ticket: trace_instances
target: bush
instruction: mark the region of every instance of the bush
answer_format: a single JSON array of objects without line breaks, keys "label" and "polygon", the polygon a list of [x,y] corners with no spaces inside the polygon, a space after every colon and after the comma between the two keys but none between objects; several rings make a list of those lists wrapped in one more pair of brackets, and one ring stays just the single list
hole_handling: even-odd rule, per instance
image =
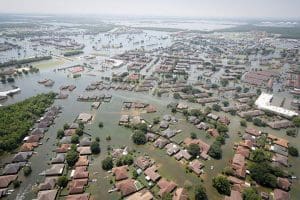
[{"label": "bush", "polygon": [[261,163],[254,163],[249,166],[250,174],[251,178],[257,182],[259,184],[263,186],[274,188],[277,186],[277,180],[275,174],[274,176],[275,172],[277,175],[283,175],[284,173],[278,169],[272,168],[268,163],[264,162],[259,162]]},{"label": "bush", "polygon": [[243,196],[243,200],[261,200],[261,197],[260,196],[254,188],[250,187],[249,188],[245,188],[243,191],[242,196]]},{"label": "bush", "polygon": [[134,143],[138,145],[145,144],[146,142],[146,138],[145,134],[141,131],[137,131],[132,135],[132,139]]},{"label": "bush", "polygon": [[69,124],[65,123],[63,127],[64,130],[69,129],[70,125],[69,127]]},{"label": "bush", "polygon": [[23,168],[23,172],[24,176],[27,176],[31,174],[32,170],[33,169],[29,166],[26,166]]},{"label": "bush", "polygon": [[221,144],[217,141],[215,141],[211,146],[208,152],[209,155],[213,158],[217,159],[221,159],[222,157],[222,153]]},{"label": "bush", "polygon": [[92,153],[95,154],[99,154],[100,152],[100,146],[98,142],[96,141],[92,142],[92,143],[90,147]]},{"label": "bush", "polygon": [[76,129],[75,132],[76,135],[81,136],[83,135],[83,129],[79,127],[79,128]]},{"label": "bush", "polygon": [[99,128],[103,128],[103,122],[99,122],[98,126]]},{"label": "bush", "polygon": [[224,107],[228,107],[229,106],[229,102],[227,101],[223,101],[223,103]]},{"label": "bush", "polygon": [[121,157],[117,160],[117,161],[116,165],[119,166],[128,165],[132,165],[134,160],[132,156],[130,155],[125,155]]},{"label": "bush", "polygon": [[153,124],[158,124],[160,121],[159,117],[157,117],[153,119]]},{"label": "bush", "polygon": [[287,130],[286,133],[286,135],[293,137],[296,137],[297,136],[297,132],[296,129],[290,129],[292,130]]},{"label": "bush", "polygon": [[107,171],[112,169],[113,167],[113,161],[111,157],[106,157],[102,162],[102,169]]},{"label": "bush", "polygon": [[99,143],[100,142],[100,138],[98,136],[97,138],[96,136],[95,141]]},{"label": "bush", "polygon": [[57,181],[57,184],[58,186],[63,188],[67,186],[68,182],[68,178],[65,176],[60,176]]},{"label": "bush", "polygon": [[107,136],[106,139],[108,141],[112,140],[111,139],[111,136]]},{"label": "bush", "polygon": [[217,104],[213,104],[212,107],[213,110],[219,112],[221,110],[221,106]]},{"label": "bush", "polygon": [[292,146],[289,146],[288,149],[288,151],[291,156],[298,157],[299,155],[298,149]]},{"label": "bush", "polygon": [[253,120],[253,124],[257,126],[262,127],[266,126],[266,125],[262,120],[258,118],[254,118]]},{"label": "bush", "polygon": [[200,152],[200,148],[199,145],[195,144],[190,144],[187,149],[189,153],[192,157],[193,158],[197,158],[195,157],[199,156]]},{"label": "bush", "polygon": [[18,180],[14,180],[13,182],[13,186],[14,188],[18,188],[20,186],[21,182]]},{"label": "bush", "polygon": [[180,99],[180,94],[176,92],[173,94],[173,98],[176,99]]},{"label": "bush", "polygon": [[225,176],[220,175],[218,176],[213,178],[213,187],[216,188],[219,193],[225,195],[230,196],[231,192],[230,186],[230,182],[228,180]]}]

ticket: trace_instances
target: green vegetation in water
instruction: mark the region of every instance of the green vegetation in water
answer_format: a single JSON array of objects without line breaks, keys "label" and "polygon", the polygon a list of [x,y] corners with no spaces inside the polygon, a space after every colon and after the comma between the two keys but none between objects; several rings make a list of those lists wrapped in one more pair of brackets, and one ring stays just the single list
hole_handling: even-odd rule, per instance
[{"label": "green vegetation in water", "polygon": [[81,74],[75,74],[74,73],[73,78],[77,78],[81,77]]},{"label": "green vegetation in water", "polygon": [[75,50],[73,51],[69,51],[64,53],[63,55],[66,57],[77,55],[84,53],[84,51],[79,50]]},{"label": "green vegetation in water", "polygon": [[45,60],[49,60],[52,59],[52,56],[43,56],[39,57],[29,58],[18,60],[12,60],[2,63],[0,63],[0,68],[7,67],[15,65],[29,64],[29,63],[41,61]]},{"label": "green vegetation in water", "polygon": [[29,129],[33,126],[34,122],[43,115],[45,111],[49,106],[53,104],[55,96],[55,93],[51,93],[45,94],[40,94],[36,96],[27,99],[18,103],[0,108],[0,152],[5,151],[10,151],[16,149],[22,141],[24,137],[28,134]]}]

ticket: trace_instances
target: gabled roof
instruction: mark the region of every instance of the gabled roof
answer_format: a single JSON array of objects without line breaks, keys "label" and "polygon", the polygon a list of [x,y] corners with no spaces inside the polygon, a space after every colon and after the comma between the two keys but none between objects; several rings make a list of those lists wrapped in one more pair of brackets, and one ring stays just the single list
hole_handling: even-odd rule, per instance
[{"label": "gabled roof", "polygon": [[0,176],[0,188],[7,188],[12,181],[16,180],[18,176],[16,175],[7,175],[3,176]]},{"label": "gabled roof", "polygon": [[56,189],[54,190],[47,190],[38,192],[38,200],[55,200],[55,199],[57,195],[58,190]]}]

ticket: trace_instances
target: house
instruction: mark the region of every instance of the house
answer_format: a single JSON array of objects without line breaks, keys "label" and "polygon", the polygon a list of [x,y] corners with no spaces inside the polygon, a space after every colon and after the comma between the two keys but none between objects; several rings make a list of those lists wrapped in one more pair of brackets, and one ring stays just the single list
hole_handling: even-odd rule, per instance
[{"label": "house", "polygon": [[169,128],[161,132],[161,135],[165,137],[170,138],[174,136],[175,136],[176,132],[176,131]]},{"label": "house", "polygon": [[124,197],[136,192],[141,189],[142,189],[142,188],[141,184],[137,181],[133,179],[125,179],[127,180],[123,180],[116,183],[116,187],[121,193],[122,197]]},{"label": "house", "polygon": [[287,192],[280,189],[274,189],[273,193],[274,195],[274,200],[289,200],[290,198],[290,194]]},{"label": "house", "polygon": [[145,189],[144,189],[140,191],[128,196],[128,197],[124,199],[126,200],[142,200],[140,199],[145,200],[152,200],[154,198],[152,194],[149,190]]},{"label": "house", "polygon": [[113,175],[115,176],[115,180],[118,181],[123,180],[128,178],[128,171],[129,169],[127,165],[123,165],[125,166],[116,167],[115,166],[112,170]]},{"label": "house", "polygon": [[169,142],[170,141],[165,138],[161,137],[160,137],[154,142],[154,146],[157,148],[160,148],[161,149],[165,147]]},{"label": "house", "polygon": [[27,152],[20,152],[14,155],[13,159],[12,160],[13,163],[20,162],[27,162],[30,157],[31,157],[33,152],[29,151]]},{"label": "house", "polygon": [[80,194],[84,192],[84,188],[87,184],[88,186],[88,178],[85,178],[81,179],[75,179],[70,182],[69,181],[68,187],[69,193],[70,195],[75,194]]},{"label": "house", "polygon": [[290,121],[285,119],[283,120],[273,121],[266,124],[269,126],[274,129],[275,129],[287,128],[293,126],[293,123]]},{"label": "house", "polygon": [[58,192],[58,190],[56,189],[52,190],[39,191],[37,197],[38,200],[55,200]]},{"label": "house", "polygon": [[146,112],[149,113],[153,113],[157,111],[156,107],[152,105],[148,105],[146,108]]},{"label": "house", "polygon": [[25,166],[26,162],[19,162],[17,163],[10,163],[6,165],[2,171],[2,174],[5,175],[10,175],[17,174],[18,172],[21,168],[21,167]]},{"label": "house", "polygon": [[288,167],[288,157],[280,154],[275,153],[272,158],[272,161],[280,164],[286,167]]},{"label": "house", "polygon": [[191,144],[197,144],[200,148],[200,157],[201,157],[206,160],[207,158],[208,160],[208,152],[210,148],[210,145],[207,144],[200,139],[192,139],[188,137],[188,138],[185,139],[184,142],[185,145],[188,146]]},{"label": "house", "polygon": [[191,170],[198,176],[200,176],[202,172],[202,171],[201,169],[205,166],[198,160],[197,159],[193,160],[192,162],[190,162],[188,166],[190,170]]},{"label": "house", "polygon": [[92,115],[87,113],[80,113],[77,119],[78,120],[84,123],[86,123],[92,120]]},{"label": "house", "polygon": [[82,193],[84,194],[80,194],[70,195],[66,196],[66,200],[89,200],[90,196],[90,194],[88,193]]},{"label": "house", "polygon": [[43,183],[40,183],[38,187],[39,191],[46,190],[50,190],[54,189],[57,181],[58,177],[46,177]]},{"label": "house", "polygon": [[84,179],[89,177],[89,173],[87,169],[87,166],[78,166],[80,167],[76,167],[74,171],[73,169],[70,176],[74,179]]},{"label": "house", "polygon": [[31,135],[26,137],[25,136],[24,140],[26,143],[30,143],[39,142],[39,140],[43,137],[40,135]]},{"label": "house", "polygon": [[229,125],[230,123],[230,119],[228,117],[224,116],[220,116],[218,120],[219,122],[225,125]]},{"label": "house", "polygon": [[176,160],[181,160],[183,158],[187,161],[191,159],[192,156],[189,154],[187,150],[181,150],[176,154],[174,155],[176,156],[174,156]]},{"label": "house", "polygon": [[167,129],[169,126],[169,122],[168,121],[162,120],[160,123],[160,128],[165,129]]},{"label": "house", "polygon": [[178,103],[177,108],[177,109],[182,110],[188,109],[188,105],[184,103],[180,102],[182,103]]},{"label": "house", "polygon": [[264,115],[264,112],[260,110],[252,110],[248,111],[238,112],[238,115],[243,118],[250,116],[251,117],[256,117],[262,115]]},{"label": "house", "polygon": [[240,178],[245,178],[246,174],[245,163],[246,165],[245,157],[241,154],[236,153],[233,158],[232,163],[233,164],[231,164],[234,171],[235,171],[235,175]]},{"label": "house", "polygon": [[65,153],[71,148],[71,144],[60,144],[62,145],[55,150],[57,153]]},{"label": "house", "polygon": [[145,177],[146,175],[145,179],[149,181],[150,180],[154,182],[155,182],[161,178],[160,174],[157,173],[157,169],[158,167],[154,165],[148,168],[144,171]]},{"label": "house", "polygon": [[220,117],[212,113],[208,113],[210,114],[207,114],[207,118],[208,117],[214,120],[218,120],[219,118]]},{"label": "house", "polygon": [[157,185],[160,189],[158,193],[159,196],[162,197],[166,194],[170,193],[177,187],[176,183],[175,183],[172,181],[168,181],[164,178],[162,178],[157,184]]},{"label": "house", "polygon": [[71,144],[71,136],[64,136],[61,140],[60,138],[60,143],[63,144]]},{"label": "house", "polygon": [[284,147],[276,144],[272,145],[272,147],[271,145],[270,150],[278,154],[280,154],[284,156],[288,157],[288,152],[287,148]]},{"label": "house", "polygon": [[172,200],[189,200],[189,196],[187,191],[183,188],[177,188],[175,191],[174,195],[173,196]]},{"label": "house", "polygon": [[63,172],[65,165],[63,164],[53,164],[49,169],[45,170],[44,174],[47,176],[61,176]]},{"label": "house", "polygon": [[218,137],[219,135],[219,133],[217,129],[211,128],[207,130],[207,133],[214,137]]},{"label": "house", "polygon": [[129,122],[129,115],[122,115],[119,121],[119,125],[127,125]]},{"label": "house", "polygon": [[224,200],[243,200],[242,195],[239,191],[233,190],[231,190],[231,192],[230,196],[225,196]]},{"label": "house", "polygon": [[90,146],[92,143],[91,138],[87,137],[84,137],[80,140],[79,145],[82,146]]},{"label": "house", "polygon": [[200,122],[197,126],[196,124],[196,128],[204,130],[210,129],[209,128],[208,124],[204,123],[206,122]]},{"label": "house", "polygon": [[69,129],[71,128],[64,130],[64,135],[67,136],[71,136],[75,134],[76,134],[76,129]]},{"label": "house", "polygon": [[170,156],[172,156],[172,155],[177,153],[180,149],[181,148],[177,145],[173,143],[170,143],[166,145],[165,148],[167,150],[167,154]]},{"label": "house", "polygon": [[51,164],[55,164],[64,163],[65,159],[65,154],[61,153],[60,153],[56,155],[56,157],[51,160]]},{"label": "house", "polygon": [[289,191],[290,189],[291,184],[289,180],[290,179],[279,177],[277,177],[277,184],[278,188],[283,189],[281,190]]},{"label": "house", "polygon": [[140,156],[136,158],[134,162],[134,165],[143,170],[144,170],[149,167],[153,164],[153,161],[148,157],[144,156]]},{"label": "house", "polygon": [[147,142],[148,141],[154,142],[159,136],[153,133],[149,132],[147,132],[146,135]]},{"label": "house", "polygon": [[91,155],[92,154],[91,150],[89,146],[85,146],[83,147],[77,147],[77,151],[78,151],[80,155]]},{"label": "house", "polygon": [[84,166],[88,166],[89,165],[89,161],[87,157],[88,156],[79,156],[79,157],[76,163],[75,162],[75,167]]},{"label": "house", "polygon": [[249,158],[250,154],[250,150],[247,148],[243,146],[241,146],[239,145],[236,150],[236,154],[240,154],[244,156],[245,158]]},{"label": "house", "polygon": [[256,137],[260,136],[262,132],[257,130],[254,128],[249,127],[245,129],[245,132],[248,134],[252,135]]},{"label": "house", "polygon": [[38,146],[38,143],[36,142],[32,143],[23,143],[22,146],[21,146],[19,151],[22,152],[26,152],[33,151],[34,148]]},{"label": "house", "polygon": [[12,181],[16,180],[18,176],[16,175],[3,175],[5,176],[0,176],[0,188],[7,188]]}]

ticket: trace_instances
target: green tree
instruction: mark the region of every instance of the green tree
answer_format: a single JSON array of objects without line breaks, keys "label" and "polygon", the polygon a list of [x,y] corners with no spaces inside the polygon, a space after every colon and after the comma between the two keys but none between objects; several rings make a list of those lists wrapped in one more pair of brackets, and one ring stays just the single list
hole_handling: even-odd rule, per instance
[{"label": "green tree", "polygon": [[159,117],[155,117],[153,120],[153,124],[158,124],[160,121]]},{"label": "green tree", "polygon": [[195,157],[199,156],[200,152],[200,148],[199,145],[195,144],[190,144],[187,149],[189,153],[192,157],[193,158],[197,158]]},{"label": "green tree", "polygon": [[102,162],[102,169],[107,171],[112,169],[113,167],[113,161],[111,157],[109,156],[110,157],[106,157]]},{"label": "green tree", "polygon": [[251,152],[252,158],[253,161],[256,162],[263,162],[267,160],[267,158],[263,150],[261,149],[257,149]]},{"label": "green tree", "polygon": [[288,149],[288,151],[291,156],[298,157],[299,155],[298,149],[297,148],[293,146],[289,146]]},{"label": "green tree", "polygon": [[75,130],[75,134],[79,136],[82,136],[83,134],[83,129],[82,128],[78,128]]},{"label": "green tree", "polygon": [[93,141],[90,147],[92,153],[95,154],[99,154],[100,152],[100,147],[99,142],[95,141]]},{"label": "green tree", "polygon": [[146,138],[145,134],[141,131],[134,131],[136,132],[132,135],[132,139],[134,143],[138,145],[145,144],[146,142]]},{"label": "green tree", "polygon": [[213,158],[217,159],[221,159],[222,157],[222,153],[221,144],[219,142],[215,141],[211,146],[208,152],[209,155]]},{"label": "green tree", "polygon": [[78,144],[79,142],[79,136],[75,134],[71,137],[71,143],[74,144]]},{"label": "green tree", "polygon": [[241,120],[240,123],[241,126],[246,127],[247,127],[247,121],[245,120]]},{"label": "green tree", "polygon": [[32,170],[31,166],[25,166],[23,169],[24,176],[29,176],[31,174]]},{"label": "green tree", "polygon": [[213,187],[216,188],[219,193],[225,195],[230,196],[231,192],[230,185],[230,183],[226,177],[221,175],[216,176],[218,177],[214,177],[212,181],[213,181]]},{"label": "green tree", "polygon": [[176,99],[180,99],[180,94],[176,92],[173,94],[173,98]]},{"label": "green tree", "polygon": [[60,128],[57,132],[57,138],[61,139],[62,138],[64,137],[64,131],[61,129]]},{"label": "green tree", "polygon": [[207,199],[206,189],[201,185],[197,185],[194,190],[195,200],[207,200],[208,198]]},{"label": "green tree", "polygon": [[261,197],[260,196],[254,188],[250,187],[249,188],[245,188],[243,191],[242,196],[243,196],[243,200],[261,200]]},{"label": "green tree", "polygon": [[70,127],[68,123],[65,123],[63,127],[64,130],[69,129],[69,127]]},{"label": "green tree", "polygon": [[213,104],[212,107],[213,110],[219,112],[221,110],[221,106],[217,104]]},{"label": "green tree", "polygon": [[104,124],[103,126],[103,122],[99,122],[98,125],[99,128],[103,128]]},{"label": "green tree", "polygon": [[57,185],[60,187],[65,188],[67,186],[68,182],[68,178],[65,176],[60,176],[57,181]]},{"label": "green tree", "polygon": [[77,161],[79,157],[79,155],[77,151],[71,149],[71,150],[67,152],[66,157],[67,164],[71,167],[74,166]]},{"label": "green tree", "polygon": [[191,132],[190,135],[191,139],[196,139],[197,138],[197,134],[195,132]]}]

